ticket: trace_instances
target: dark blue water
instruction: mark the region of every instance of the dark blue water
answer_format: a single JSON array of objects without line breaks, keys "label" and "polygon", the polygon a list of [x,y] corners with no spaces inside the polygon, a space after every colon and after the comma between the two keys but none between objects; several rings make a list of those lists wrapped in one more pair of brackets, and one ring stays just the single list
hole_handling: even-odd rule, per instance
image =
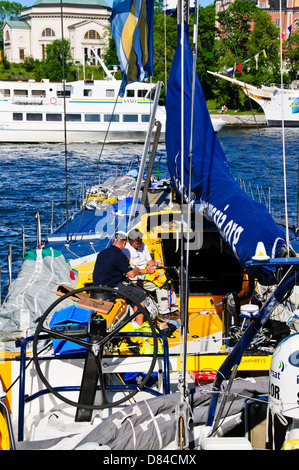
[{"label": "dark blue water", "polygon": [[[121,167],[122,164],[132,162],[134,166],[138,165],[138,159],[142,154],[143,148],[140,144],[106,145],[103,151],[101,144],[67,144],[67,180],[66,176],[65,149],[64,144],[0,144],[0,166],[1,170],[0,191],[0,248],[1,288],[2,300],[7,291],[8,277],[7,256],[10,244],[12,245],[13,267],[13,277],[15,277],[21,264],[22,254],[22,231],[24,226],[27,250],[36,247],[36,213],[40,214],[42,237],[45,238],[50,230],[52,201],[54,201],[54,220],[57,224],[65,219],[66,182],[69,192],[70,204],[77,198],[78,207],[83,180],[86,188],[90,185],[95,175],[94,183],[98,183],[98,172],[102,174],[116,163]],[[284,207],[282,130],[265,128],[260,129],[235,128],[224,128],[218,136],[226,154],[234,178],[239,181],[244,180],[246,190],[262,201],[268,203],[264,198],[268,198],[268,188],[271,188],[271,206],[278,216],[282,216]],[[289,219],[292,223],[297,224],[297,195],[299,150],[298,129],[286,129],[286,158]],[[167,169],[164,145],[160,145],[153,173],[160,171],[161,177],[167,177]],[[280,202],[276,194],[273,179],[276,186]]]}]

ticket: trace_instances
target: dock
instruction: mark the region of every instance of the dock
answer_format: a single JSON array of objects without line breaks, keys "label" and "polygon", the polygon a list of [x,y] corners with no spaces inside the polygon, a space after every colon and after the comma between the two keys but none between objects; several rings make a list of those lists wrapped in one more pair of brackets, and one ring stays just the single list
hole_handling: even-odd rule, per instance
[{"label": "dock", "polygon": [[257,125],[262,126],[266,126],[267,124],[266,118],[264,114],[252,115],[253,114],[243,115],[239,114],[233,115],[224,113],[214,114],[215,113],[209,115],[215,119],[220,118],[227,122],[226,123],[227,126],[233,125],[244,126],[248,125],[249,126],[255,126]]}]

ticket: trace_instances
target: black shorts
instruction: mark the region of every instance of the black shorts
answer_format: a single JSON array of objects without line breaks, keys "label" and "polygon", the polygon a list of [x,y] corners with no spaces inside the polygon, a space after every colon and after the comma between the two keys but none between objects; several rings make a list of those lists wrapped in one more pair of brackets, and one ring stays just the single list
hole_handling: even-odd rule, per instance
[{"label": "black shorts", "polygon": [[124,296],[127,295],[133,298],[136,303],[141,303],[145,300],[147,296],[145,292],[142,289],[135,285],[129,284],[118,283],[115,287],[117,287],[117,291]]}]

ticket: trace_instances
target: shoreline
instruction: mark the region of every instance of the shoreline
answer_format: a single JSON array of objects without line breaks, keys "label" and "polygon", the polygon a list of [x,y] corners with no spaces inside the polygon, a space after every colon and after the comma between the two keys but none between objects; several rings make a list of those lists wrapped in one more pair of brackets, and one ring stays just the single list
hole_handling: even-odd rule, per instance
[{"label": "shoreline", "polygon": [[258,125],[263,126],[267,126],[267,123],[265,115],[250,115],[252,114],[244,115],[237,115],[224,114],[220,113],[218,114],[212,113],[211,112],[210,117],[216,119],[221,119],[225,121],[226,122],[226,126],[235,125],[243,126],[247,125],[252,126]]}]

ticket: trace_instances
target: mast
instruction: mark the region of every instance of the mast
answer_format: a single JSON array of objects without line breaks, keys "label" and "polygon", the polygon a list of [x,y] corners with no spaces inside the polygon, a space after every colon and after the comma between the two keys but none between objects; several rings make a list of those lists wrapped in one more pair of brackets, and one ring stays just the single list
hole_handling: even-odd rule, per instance
[{"label": "mast", "polygon": [[[188,435],[189,433],[189,425],[191,413],[188,397],[188,393],[186,376],[187,368],[187,347],[188,325],[188,277],[189,265],[188,240],[187,243],[186,257],[184,253],[184,214],[185,210],[184,199],[184,190],[185,186],[184,177],[184,125],[185,121],[184,110],[184,34],[185,24],[189,24],[189,0],[179,0],[177,10],[178,25],[181,26],[180,32],[181,52],[181,127],[180,131],[181,135],[181,179],[180,186],[181,208],[181,248],[180,253],[181,257],[180,262],[180,299],[181,321],[181,328],[180,332],[181,340],[179,384],[181,395],[181,399],[176,409],[177,427],[177,441],[181,450],[188,447],[189,441]],[[190,217],[189,219],[190,199],[188,198],[187,213],[188,218],[187,237],[187,241],[189,238],[189,227]],[[189,156],[189,161],[192,162],[191,152]],[[190,184],[191,180],[189,175],[189,180],[186,184]],[[191,172],[191,165],[188,170]],[[190,196],[190,190],[187,195]]]}]

